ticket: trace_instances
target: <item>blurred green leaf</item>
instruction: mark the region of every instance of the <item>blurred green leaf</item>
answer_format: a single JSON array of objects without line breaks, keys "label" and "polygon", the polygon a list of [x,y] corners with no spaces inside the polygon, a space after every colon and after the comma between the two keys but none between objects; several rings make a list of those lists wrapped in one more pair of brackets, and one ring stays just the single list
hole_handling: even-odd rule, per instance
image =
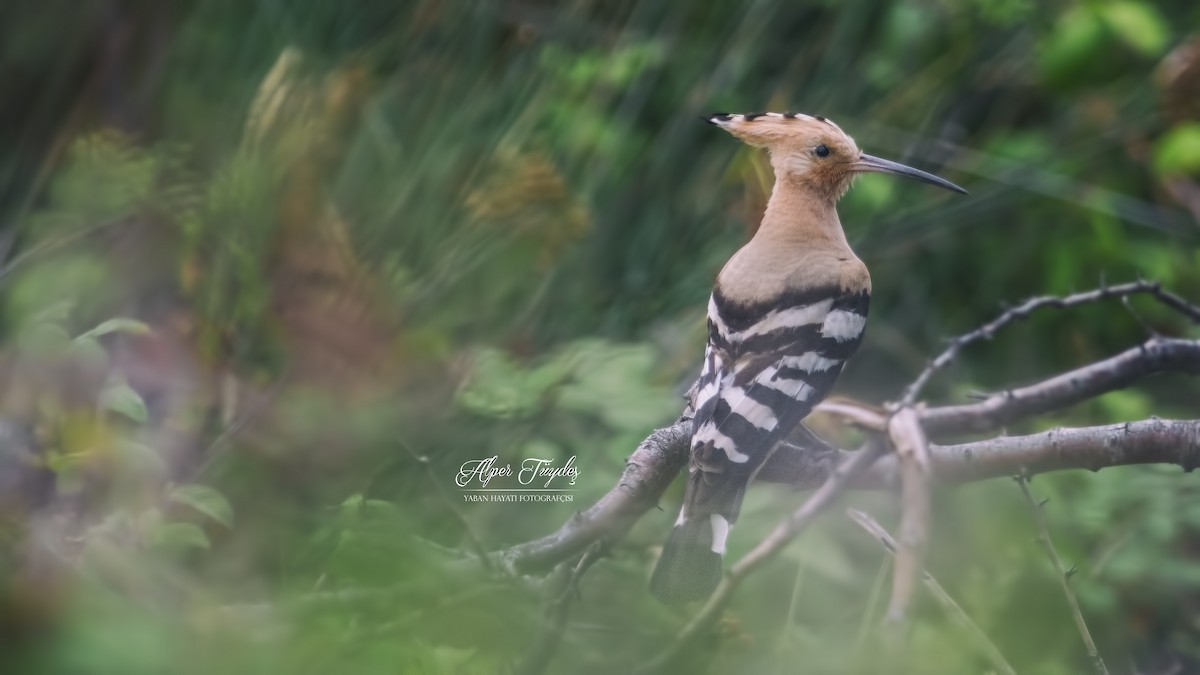
[{"label": "blurred green leaf", "polygon": [[1097,57],[1104,41],[1104,24],[1090,5],[1076,5],[1058,18],[1050,35],[1039,44],[1038,63],[1046,79],[1053,83],[1062,83],[1080,74]]},{"label": "blurred green leaf", "polygon": [[1174,127],[1158,140],[1155,145],[1154,162],[1157,172],[1167,175],[1184,173],[1200,174],[1200,122],[1189,122]]},{"label": "blurred green leaf", "polygon": [[126,383],[118,381],[109,384],[102,391],[99,398],[99,405],[103,408],[125,416],[136,423],[145,423],[148,419],[148,412],[144,402],[139,394]]},{"label": "blurred green leaf", "polygon": [[198,549],[207,549],[211,546],[208,537],[200,527],[192,523],[182,522],[168,522],[160,525],[152,530],[149,534],[148,541],[153,547],[172,552],[180,553]]},{"label": "blurred green leaf", "polygon": [[1110,392],[1097,399],[1097,403],[1105,409],[1109,419],[1120,420],[1133,420],[1142,419],[1150,415],[1153,405],[1151,399],[1143,392],[1133,389],[1127,389]]},{"label": "blurred green leaf", "polygon": [[108,353],[96,338],[81,335],[71,340],[70,351],[81,362],[99,368],[105,367],[108,362]]},{"label": "blurred green leaf", "polygon": [[151,332],[150,327],[143,322],[134,319],[122,318],[113,318],[105,321],[94,328],[79,335],[74,339],[78,341],[93,340],[111,333],[146,334]]},{"label": "blurred green leaf", "polygon": [[234,513],[232,507],[226,498],[218,491],[208,486],[196,484],[184,484],[173,487],[168,494],[169,499],[174,502],[185,505],[227,527],[232,527]]},{"label": "blurred green leaf", "polygon": [[1129,1],[1117,1],[1097,4],[1096,9],[1108,26],[1113,31],[1126,43],[1144,55],[1153,56],[1160,54],[1167,46],[1170,36],[1170,30],[1162,16],[1153,4],[1147,2]]}]

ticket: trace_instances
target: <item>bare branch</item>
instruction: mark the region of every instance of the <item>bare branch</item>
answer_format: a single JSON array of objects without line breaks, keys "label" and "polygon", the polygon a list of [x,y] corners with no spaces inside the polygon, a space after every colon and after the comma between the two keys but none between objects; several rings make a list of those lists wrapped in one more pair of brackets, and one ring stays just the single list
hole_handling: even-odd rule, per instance
[{"label": "bare branch", "polygon": [[894,564],[892,593],[886,617],[889,622],[898,623],[904,621],[914,588],[923,567],[924,550],[927,542],[931,517],[931,496],[928,482],[929,470],[929,452],[928,443],[915,408],[903,407],[888,420],[888,434],[895,451],[894,455],[900,471],[902,495],[902,514],[899,530],[900,543]]},{"label": "bare branch", "polygon": [[[1105,467],[1159,463],[1176,464],[1189,471],[1200,466],[1200,420],[1148,420],[1085,428],[1061,428],[1026,436],[1009,436],[954,445],[929,445],[930,471],[934,483],[954,484],[1014,475],[1024,468],[1031,474],[1070,469],[1098,470]],[[580,552],[599,538],[617,539],[646,511],[653,507],[685,462],[690,425],[680,423],[652,433],[629,460],[621,482],[595,504],[572,518],[551,535],[490,554],[505,569],[526,574],[545,569]],[[857,453],[843,451],[819,452],[787,444],[781,446],[758,474],[758,480],[809,489],[821,486],[840,463]],[[892,489],[900,484],[898,461],[892,456],[885,456],[851,482],[854,489]]]},{"label": "bare branch", "polygon": [[[1096,471],[1108,467],[1137,464],[1163,463],[1176,464],[1189,472],[1200,465],[1200,420],[1167,420],[1153,419],[1084,428],[1058,428],[1029,436],[1004,437],[951,446],[933,446],[935,475],[947,482],[961,482],[999,476],[1025,466],[1029,475],[1059,470],[1084,468]],[[940,462],[953,458],[958,461]]]},{"label": "bare branch", "polygon": [[845,399],[825,400],[816,406],[816,410],[839,417],[853,424],[866,429],[879,432],[885,431],[887,423],[887,417],[886,412],[874,409],[859,403]]},{"label": "bare branch", "polygon": [[[937,601],[963,628],[998,671],[1007,675],[1016,675],[1016,672],[999,650],[986,634],[953,599],[928,571],[922,570],[922,581]],[[877,539],[889,554],[896,556],[899,545],[881,525],[866,513],[849,508],[846,513],[853,521]]]},{"label": "bare branch", "polygon": [[1097,675],[1108,675],[1108,670],[1093,640],[1083,617],[1076,598],[1070,587],[1070,576],[1074,573],[1065,568],[1052,542],[1042,509],[1043,505],[1037,502],[1030,491],[1028,480],[1024,475],[1018,474],[1015,479],[1031,509],[1038,531],[1037,539],[1054,567],[1062,589],[1072,612],[1078,630],[1082,638]]},{"label": "bare branch", "polygon": [[1064,373],[1035,384],[995,394],[978,403],[932,408],[924,411],[921,416],[922,425],[930,436],[989,431],[1018,420],[1064,408],[1111,391],[1127,387],[1147,375],[1168,371],[1200,375],[1200,340],[1173,339],[1156,337],[1117,355]]},{"label": "bare branch", "polygon": [[[930,475],[936,484],[956,484],[1009,476],[1024,470],[1029,475],[1069,469],[1086,469],[1094,471],[1109,467],[1145,464],[1176,464],[1188,472],[1200,466],[1200,420],[1169,420],[1153,419],[1092,427],[1076,428],[1063,427],[1025,436],[1007,436],[953,445],[930,444],[929,449]],[[759,480],[787,484],[800,488],[813,488],[824,480],[832,466],[853,453],[838,451],[817,455],[793,446],[782,446],[759,474]],[[884,456],[850,485],[855,489],[893,489],[901,484],[899,463],[895,456]]]},{"label": "bare branch", "polygon": [[623,473],[617,485],[586,510],[579,512],[552,534],[491,554],[504,570],[520,574],[546,570],[560,561],[577,554],[599,539],[618,539],[648,510],[655,507],[663,492],[667,489],[687,460],[687,445],[691,431],[690,418],[682,418],[673,425],[652,432],[628,459]]},{"label": "bare branch", "polygon": [[953,362],[963,348],[972,343],[992,338],[998,330],[1010,323],[1028,317],[1039,308],[1050,307],[1063,309],[1104,299],[1118,297],[1122,298],[1137,294],[1150,294],[1165,305],[1181,313],[1194,322],[1200,323],[1200,308],[1188,303],[1178,296],[1162,289],[1158,282],[1139,281],[1113,286],[1106,286],[1096,289],[1063,297],[1051,296],[1036,297],[1008,310],[992,321],[973,331],[952,339],[946,349],[932,361],[904,391],[901,398],[901,405],[912,405],[935,373]]}]

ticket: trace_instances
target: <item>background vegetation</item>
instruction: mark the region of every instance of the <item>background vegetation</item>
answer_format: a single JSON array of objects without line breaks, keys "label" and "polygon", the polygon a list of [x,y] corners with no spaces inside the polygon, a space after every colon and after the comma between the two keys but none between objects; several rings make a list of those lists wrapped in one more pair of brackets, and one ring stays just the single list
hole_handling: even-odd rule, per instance
[{"label": "background vegetation", "polygon": [[[753,230],[772,181],[766,158],[696,120],[708,111],[800,110],[835,118],[868,151],[936,171],[972,190],[969,199],[876,175],[861,179],[840,209],[853,245],[872,270],[876,288],[867,342],[838,385],[840,394],[880,403],[894,396],[944,344],[1019,299],[1145,276],[1193,300],[1200,294],[1200,12],[1195,2],[963,0],[732,3],[330,0],[177,2],[44,0],[0,4],[0,607],[0,671],[18,673],[496,673],[518,661],[539,628],[539,596],[516,583],[454,573],[449,549],[495,548],[545,534],[612,486],[636,442],[677,415],[702,353],[704,300],[717,269]],[[1101,650],[1115,673],[1200,673],[1200,487],[1177,469],[1137,467],[1036,479],[1053,532]],[[831,514],[742,590],[718,632],[681,672],[852,673],[866,667],[884,554],[840,515]],[[1003,480],[938,491],[929,566],[1021,673],[1082,673],[1088,663],[1017,488]],[[646,597],[646,576],[676,507],[649,516],[585,580],[553,672],[620,673],[652,656],[689,616]],[[1044,314],[976,349],[928,395],[949,402],[1113,354],[1153,331],[1184,335],[1188,328],[1147,301]],[[577,456],[580,475],[574,504],[462,504],[452,479],[464,460]],[[1043,426],[1196,415],[1197,382],[1165,378],[1040,421]],[[929,673],[987,672],[949,618],[925,600],[914,617],[913,650]],[[744,552],[802,495],[762,486],[750,495],[732,548]],[[894,497],[859,493],[847,500],[891,524]]]}]

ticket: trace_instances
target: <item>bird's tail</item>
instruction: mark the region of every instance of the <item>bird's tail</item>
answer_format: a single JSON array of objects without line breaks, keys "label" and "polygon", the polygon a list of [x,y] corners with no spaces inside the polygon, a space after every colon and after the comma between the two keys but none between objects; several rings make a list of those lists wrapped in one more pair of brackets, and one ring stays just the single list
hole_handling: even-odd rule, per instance
[{"label": "bird's tail", "polygon": [[662,602],[674,604],[707,599],[722,580],[725,545],[731,523],[735,520],[744,494],[744,483],[736,480],[730,481],[728,475],[708,476],[697,470],[692,473],[685,495],[683,510],[665,545],[650,580],[650,592]]},{"label": "bird's tail", "polygon": [[709,518],[695,518],[676,525],[669,536],[650,580],[650,592],[662,602],[675,604],[707,598],[720,582],[723,570],[723,556],[712,550],[712,527]]}]

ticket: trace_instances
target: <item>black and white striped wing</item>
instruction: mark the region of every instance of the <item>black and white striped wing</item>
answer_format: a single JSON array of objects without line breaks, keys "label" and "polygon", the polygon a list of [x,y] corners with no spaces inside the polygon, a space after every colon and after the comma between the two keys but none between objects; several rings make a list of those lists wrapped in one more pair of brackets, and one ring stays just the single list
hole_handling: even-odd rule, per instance
[{"label": "black and white striped wing", "polygon": [[[710,336],[705,365],[695,399],[692,446],[693,462],[697,469],[714,474],[715,480],[747,480],[767,458],[772,447],[795,427],[830,391],[844,364],[861,343],[869,302],[869,294],[826,291],[793,294],[770,310],[732,305],[715,292],[709,309]],[[711,511],[735,518],[737,503]]]},{"label": "black and white striped wing", "polygon": [[713,293],[709,314],[710,337],[701,374],[693,400],[695,411],[689,473],[683,506],[649,583],[653,594],[666,602],[682,602],[707,598],[722,578],[722,561],[731,524],[735,522],[747,487],[774,447],[829,393],[845,362],[860,344],[869,304],[868,293],[838,293],[836,289],[789,296],[771,308],[737,306],[722,299],[717,288]]}]

